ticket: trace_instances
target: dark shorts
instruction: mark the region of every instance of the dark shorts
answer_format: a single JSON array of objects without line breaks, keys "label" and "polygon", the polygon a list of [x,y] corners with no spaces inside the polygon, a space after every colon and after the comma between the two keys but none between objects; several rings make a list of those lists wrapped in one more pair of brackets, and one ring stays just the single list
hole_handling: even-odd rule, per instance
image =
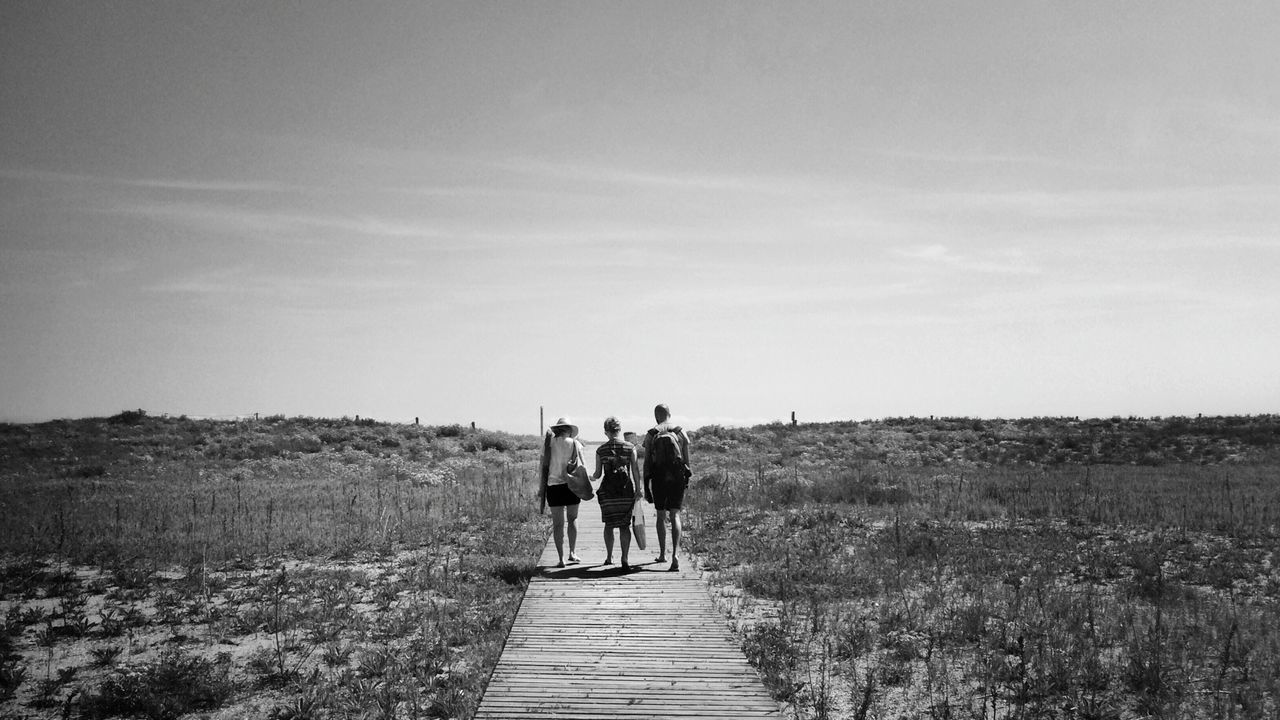
[{"label": "dark shorts", "polygon": [[669,510],[678,510],[682,509],[684,495],[687,483],[683,481],[662,481],[655,479],[650,482],[655,509],[662,511]]},{"label": "dark shorts", "polygon": [[548,485],[547,490],[546,498],[548,506],[555,507],[580,504],[580,498],[570,490],[567,484],[559,484],[557,485]]}]

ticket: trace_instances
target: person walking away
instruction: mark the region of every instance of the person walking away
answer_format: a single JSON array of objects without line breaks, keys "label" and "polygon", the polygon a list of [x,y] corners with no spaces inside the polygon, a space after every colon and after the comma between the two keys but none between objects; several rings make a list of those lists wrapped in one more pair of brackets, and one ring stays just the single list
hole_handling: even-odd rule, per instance
[{"label": "person walking away", "polygon": [[544,502],[552,508],[553,536],[559,560],[557,568],[565,567],[564,541],[566,533],[566,518],[570,565],[581,561],[575,554],[577,532],[576,523],[580,500],[570,489],[567,483],[566,465],[576,457],[581,462],[583,446],[577,439],[580,430],[566,417],[561,417],[551,427],[544,439],[544,446],[540,466],[541,490]]},{"label": "person walking away", "polygon": [[671,571],[679,571],[678,549],[682,531],[680,514],[685,493],[691,473],[689,467],[689,439],[684,430],[670,422],[671,412],[665,404],[658,404],[654,410],[656,425],[647,432],[644,443],[643,476],[645,499],[655,505],[656,524],[659,552],[656,562],[666,562],[666,529],[669,520],[671,531]]},{"label": "person walking away", "polygon": [[602,480],[597,492],[604,528],[603,532],[606,550],[605,566],[613,563],[614,529],[618,530],[621,552],[621,565],[623,569],[630,569],[629,554],[631,535],[632,512],[636,501],[640,499],[639,470],[636,448],[631,443],[620,439],[621,425],[617,418],[610,416],[604,421],[603,428],[608,440],[596,450],[596,467],[593,479]]},{"label": "person walking away", "polygon": [[[636,446],[639,439],[636,433],[632,431],[627,431],[623,433],[623,438],[626,442],[630,443],[634,446]],[[640,449],[637,445],[637,454],[640,455]]]}]

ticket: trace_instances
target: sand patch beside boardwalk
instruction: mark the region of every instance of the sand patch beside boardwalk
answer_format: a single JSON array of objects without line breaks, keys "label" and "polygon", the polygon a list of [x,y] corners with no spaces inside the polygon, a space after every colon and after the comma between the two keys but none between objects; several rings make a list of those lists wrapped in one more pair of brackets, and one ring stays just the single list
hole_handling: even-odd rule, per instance
[{"label": "sand patch beside boardwalk", "polygon": [[[468,570],[466,558],[422,549],[333,561],[279,557],[192,574],[176,567],[129,578],[127,585],[100,569],[40,563],[11,564],[0,611],[6,622],[10,654],[5,666],[24,669],[24,679],[4,704],[6,712],[34,718],[57,717],[119,672],[159,665],[177,655],[204,660],[237,690],[216,716],[238,717],[268,709],[297,694],[292,684],[303,678],[328,677],[336,681],[370,674],[366,653],[412,655],[406,646],[432,645],[435,662],[431,678],[444,678],[456,669],[473,675],[475,642],[485,643],[483,628],[500,627],[519,599],[519,589],[488,574],[489,565],[472,560],[476,567]],[[491,633],[490,643],[501,641],[500,633]],[[12,582],[25,572],[27,581]]]}]

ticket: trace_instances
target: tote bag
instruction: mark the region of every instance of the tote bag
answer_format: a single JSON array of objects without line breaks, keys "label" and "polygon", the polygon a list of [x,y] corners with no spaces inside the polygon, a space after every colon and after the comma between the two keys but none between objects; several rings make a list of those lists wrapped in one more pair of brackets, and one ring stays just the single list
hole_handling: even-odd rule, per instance
[{"label": "tote bag", "polygon": [[575,440],[574,456],[566,466],[565,474],[568,487],[580,500],[587,501],[593,499],[594,495],[589,476],[581,459],[581,451]]},{"label": "tote bag", "polygon": [[646,547],[645,522],[645,518],[643,510],[643,499],[637,499],[633,507],[632,518],[632,534],[639,549],[643,551]]}]

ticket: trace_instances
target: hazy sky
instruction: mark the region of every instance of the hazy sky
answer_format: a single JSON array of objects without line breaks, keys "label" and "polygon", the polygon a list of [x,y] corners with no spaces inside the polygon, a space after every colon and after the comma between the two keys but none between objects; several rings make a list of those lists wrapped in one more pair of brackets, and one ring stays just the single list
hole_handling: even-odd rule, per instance
[{"label": "hazy sky", "polygon": [[1142,2],[524,3],[40,2],[0,3],[0,419],[24,421],[118,413],[344,415],[537,431],[538,411],[578,418],[592,437],[607,413],[637,429],[664,400],[685,424],[851,419],[918,414],[973,416],[1238,414],[1280,412],[1280,2]]}]

